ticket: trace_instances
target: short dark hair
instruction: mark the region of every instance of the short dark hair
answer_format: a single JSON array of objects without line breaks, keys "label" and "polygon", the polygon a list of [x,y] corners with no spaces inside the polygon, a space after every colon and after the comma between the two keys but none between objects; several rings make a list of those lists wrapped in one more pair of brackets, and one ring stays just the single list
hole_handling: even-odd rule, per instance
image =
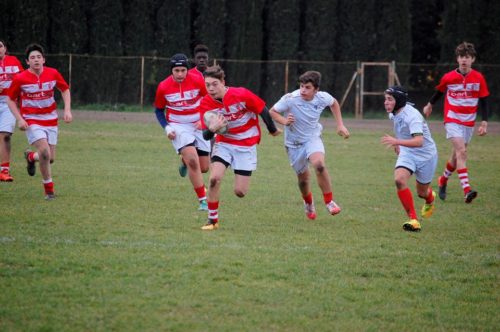
[{"label": "short dark hair", "polygon": [[42,46],[38,44],[34,43],[27,46],[25,51],[26,59],[29,59],[29,56],[31,52],[36,51],[40,52],[42,55],[43,57],[44,55],[44,50]]},{"label": "short dark hair", "polygon": [[466,56],[468,55],[472,57],[476,57],[476,51],[474,45],[474,44],[464,41],[456,47],[455,53],[457,57],[460,56]]},{"label": "short dark hair", "polygon": [[307,71],[300,76],[298,82],[304,84],[311,83],[316,89],[319,88],[321,81],[321,73],[317,71]]},{"label": "short dark hair", "polygon": [[5,41],[6,40],[0,39],[0,42],[5,46],[3,47],[7,47],[7,45]]},{"label": "short dark hair", "polygon": [[206,45],[202,44],[199,44],[194,47],[193,54],[196,55],[197,53],[204,52],[208,53],[209,51],[208,47]]},{"label": "short dark hair", "polygon": [[204,72],[203,75],[205,78],[208,77],[214,78],[222,81],[223,80],[225,79],[225,74],[221,67],[218,65],[208,67]]}]

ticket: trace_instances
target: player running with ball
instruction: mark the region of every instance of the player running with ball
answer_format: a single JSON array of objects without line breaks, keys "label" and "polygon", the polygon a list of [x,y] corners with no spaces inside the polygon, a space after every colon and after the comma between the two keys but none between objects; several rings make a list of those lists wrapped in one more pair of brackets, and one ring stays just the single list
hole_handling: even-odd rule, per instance
[{"label": "player running with ball", "polygon": [[325,148],[321,138],[322,126],[319,122],[320,116],[325,108],[329,108],[335,118],[337,125],[337,133],[346,139],[351,135],[343,123],[340,107],[336,99],[327,92],[319,91],[321,75],[318,71],[307,71],[299,77],[300,88],[282,97],[269,111],[275,121],[285,126],[285,145],[290,163],[297,175],[299,189],[302,195],[306,216],[310,219],[316,219],[316,212],[311,191],[309,164],[313,166],[319,186],[323,194],[323,200],[328,211],[332,216],[341,212],[341,208],[334,200],[332,189],[331,179],[325,163]]},{"label": "player running with ball", "polygon": [[[270,116],[264,101],[246,88],[225,86],[225,75],[223,70],[218,66],[208,67],[204,74],[208,95],[203,98],[200,104],[200,114],[203,119],[206,112],[215,111],[219,115],[207,125],[203,124],[203,135],[206,140],[210,140],[218,131],[212,152],[210,168],[208,199],[208,223],[201,228],[205,230],[214,230],[218,228],[218,214],[221,183],[226,170],[230,166],[235,173],[234,188],[235,195],[241,198],[245,196],[249,188],[250,178],[257,165],[257,149],[256,145],[260,142],[261,134],[258,115],[262,118],[270,134],[277,137],[282,131],[277,129]],[[228,132],[220,134],[220,129],[227,126]]]},{"label": "player running with ball", "polygon": [[407,103],[407,93],[401,86],[394,86],[386,89],[384,105],[387,112],[394,123],[394,132],[396,137],[386,135],[381,138],[381,143],[390,147],[394,147],[395,151],[398,156],[395,167],[394,174],[395,184],[397,188],[397,194],[410,220],[403,224],[403,229],[407,231],[421,231],[421,226],[416,215],[412,193],[408,186],[408,182],[412,174],[415,172],[417,195],[426,201],[421,212],[422,217],[427,218],[433,214],[436,193],[432,191],[431,184],[437,164],[438,156],[436,146],[432,138],[427,124],[419,111]]}]

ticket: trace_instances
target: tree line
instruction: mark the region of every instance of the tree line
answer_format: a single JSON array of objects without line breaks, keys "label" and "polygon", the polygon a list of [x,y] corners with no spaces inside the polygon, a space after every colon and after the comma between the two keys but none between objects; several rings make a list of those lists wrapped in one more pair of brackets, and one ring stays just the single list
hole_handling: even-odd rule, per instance
[{"label": "tree line", "polygon": [[[454,46],[465,40],[474,43],[478,52],[477,62],[497,65],[500,53],[500,2],[485,0],[404,0],[400,1],[332,0],[181,0],[3,0],[0,38],[6,40],[10,51],[22,52],[28,43],[37,42],[43,45],[48,53],[93,54],[115,56],[141,55],[167,57],[178,52],[185,52],[189,57],[194,46],[199,43],[207,44],[212,58],[260,60],[345,61],[395,61],[405,63],[454,63]],[[250,75],[264,90],[269,89],[277,69],[263,66],[256,72],[239,74]],[[486,74],[491,86],[498,87],[498,82]]]}]

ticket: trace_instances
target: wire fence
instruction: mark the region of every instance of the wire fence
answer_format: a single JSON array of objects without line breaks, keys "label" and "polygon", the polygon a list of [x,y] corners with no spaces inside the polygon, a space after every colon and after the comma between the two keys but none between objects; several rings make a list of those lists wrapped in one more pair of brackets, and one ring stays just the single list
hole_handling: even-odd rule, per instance
[{"label": "wire fence", "polygon": [[[157,85],[170,74],[169,58],[142,56],[108,56],[73,54],[47,54],[46,65],[58,69],[70,84],[73,104],[83,106],[90,105],[135,105],[147,110],[152,109]],[[321,89],[329,92],[339,100],[344,96],[355,72],[359,69],[359,61],[344,62],[279,60],[262,61],[258,60],[225,59],[211,59],[212,63],[220,64],[226,74],[226,84],[230,86],[243,86],[258,94],[271,106],[284,94],[297,88],[297,77],[306,70],[316,70],[322,73]],[[428,101],[443,74],[455,68],[457,63],[434,64],[402,63],[393,62],[397,76],[402,84],[408,88],[410,98],[420,109]],[[500,64],[475,64],[474,68],[482,72],[485,76],[491,93],[490,111],[497,119],[500,114],[499,97],[497,92],[500,84]],[[367,67],[364,73],[364,91],[384,91],[387,87],[387,68]],[[383,112],[383,95],[364,96],[363,113]],[[342,108],[343,113],[354,113],[356,100],[354,90],[347,94]],[[441,112],[442,102],[435,107],[436,112]]]}]

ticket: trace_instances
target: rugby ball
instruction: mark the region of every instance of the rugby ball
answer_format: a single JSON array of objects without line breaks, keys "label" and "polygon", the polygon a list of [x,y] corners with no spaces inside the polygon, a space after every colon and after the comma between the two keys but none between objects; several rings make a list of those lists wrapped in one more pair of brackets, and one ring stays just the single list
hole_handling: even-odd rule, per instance
[{"label": "rugby ball", "polygon": [[[218,114],[216,111],[208,111],[204,113],[203,118],[204,123],[207,128],[209,128],[211,122],[217,118]],[[228,132],[228,127],[227,122],[226,120],[226,124],[218,130],[217,131],[216,133],[220,134],[224,134]]]}]

